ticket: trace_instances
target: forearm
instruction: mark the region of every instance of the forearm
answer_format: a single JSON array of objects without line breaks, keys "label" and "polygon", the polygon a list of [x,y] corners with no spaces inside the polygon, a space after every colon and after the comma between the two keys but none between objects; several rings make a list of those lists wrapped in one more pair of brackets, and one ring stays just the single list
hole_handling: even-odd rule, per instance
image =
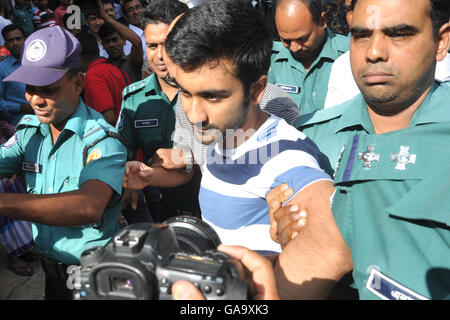
[{"label": "forearm", "polygon": [[161,167],[155,167],[157,168],[152,168],[153,170],[149,185],[155,187],[170,188],[180,186],[187,183],[191,180],[195,173],[195,168],[190,173],[186,173],[181,170],[167,170]]},{"label": "forearm", "polygon": [[[100,221],[104,210],[106,206],[92,200],[92,196],[78,190],[69,192],[57,194],[42,195],[9,193],[0,193],[0,215],[19,220],[24,220],[48,225],[59,226],[76,226],[93,223]],[[89,192],[93,195],[94,188]]]}]

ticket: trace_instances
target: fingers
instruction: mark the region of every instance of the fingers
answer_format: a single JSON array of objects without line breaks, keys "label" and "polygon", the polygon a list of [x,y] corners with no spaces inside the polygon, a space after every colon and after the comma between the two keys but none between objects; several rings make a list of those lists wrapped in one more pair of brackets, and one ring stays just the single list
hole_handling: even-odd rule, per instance
[{"label": "fingers", "polygon": [[292,239],[294,239],[305,226],[307,222],[307,214],[306,210],[301,210],[299,211],[298,207],[294,205],[295,206],[289,206],[288,210],[290,213],[277,221],[277,236],[283,249]]},{"label": "fingers", "polygon": [[174,300],[206,300],[205,298],[199,290],[199,289],[194,286],[191,282],[184,280],[179,280],[173,284],[171,289]]},{"label": "fingers", "polygon": [[256,289],[256,295],[252,298],[257,299],[268,300],[279,299],[272,264],[270,261],[257,253],[244,247],[238,246],[234,246],[220,245],[217,249],[228,254],[239,260],[252,274],[252,280]]},{"label": "fingers", "polygon": [[273,223],[275,219],[274,218],[274,213],[281,207],[282,203],[289,199],[289,197],[294,193],[293,189],[289,188],[287,184],[282,184],[277,187],[273,189],[268,193],[266,197],[266,201],[269,206],[269,215],[271,223]]},{"label": "fingers", "polygon": [[138,206],[139,192],[140,191],[133,190],[130,195],[130,204],[133,210],[136,210]]}]

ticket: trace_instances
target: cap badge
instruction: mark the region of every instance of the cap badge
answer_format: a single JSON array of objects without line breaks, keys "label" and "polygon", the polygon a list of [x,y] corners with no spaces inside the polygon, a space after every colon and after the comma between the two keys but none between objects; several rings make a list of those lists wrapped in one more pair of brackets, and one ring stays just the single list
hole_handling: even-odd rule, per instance
[{"label": "cap badge", "polygon": [[45,56],[47,48],[45,42],[39,39],[34,39],[28,46],[26,50],[26,59],[32,62],[38,61],[40,60]]}]

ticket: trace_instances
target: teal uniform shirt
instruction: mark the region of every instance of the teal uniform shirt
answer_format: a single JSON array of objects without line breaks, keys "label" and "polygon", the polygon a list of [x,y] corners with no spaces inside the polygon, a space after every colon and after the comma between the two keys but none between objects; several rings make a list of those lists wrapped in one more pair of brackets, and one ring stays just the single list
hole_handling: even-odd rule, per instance
[{"label": "teal uniform shirt", "polygon": [[123,91],[123,100],[117,128],[120,134],[125,140],[130,151],[134,153],[140,148],[147,159],[152,158],[156,151],[160,148],[172,148],[172,143],[171,136],[175,128],[175,109],[176,97],[171,102],[161,89],[157,80],[156,74],[153,74],[141,81],[132,84],[126,87]]},{"label": "teal uniform shirt", "polygon": [[77,110],[68,121],[54,145],[49,125],[41,123],[35,115],[25,115],[17,127],[17,133],[7,142],[0,147],[0,174],[4,175],[15,174],[25,171],[27,192],[34,194],[49,194],[62,193],[77,190],[86,182],[90,180],[98,180],[108,184],[115,192],[102,216],[102,220],[92,225],[65,227],[58,227],[34,223],[32,225],[34,241],[40,254],[66,264],[79,264],[81,255],[83,251],[94,246],[104,246],[118,230],[117,220],[121,207],[121,196],[126,157],[126,148],[119,140],[108,136],[106,132],[115,132],[114,128],[109,125],[99,113],[88,107],[81,100]]},{"label": "teal uniform shirt", "polygon": [[[341,154],[334,179],[336,190],[332,203],[332,212],[340,231],[351,250],[354,264],[353,277],[361,299],[443,299],[450,293],[450,198],[448,194],[450,183],[450,114],[448,107],[450,92],[450,86],[435,84],[425,100],[414,115],[407,129],[377,135],[367,121],[367,107],[360,96],[342,105],[338,116],[330,109],[330,119],[326,120],[324,114],[314,127],[305,127],[311,139],[321,146],[320,140],[328,139],[321,147],[336,145],[333,153],[345,146]],[[314,135],[323,127],[325,132]],[[334,160],[340,156],[333,154]]]},{"label": "teal uniform shirt", "polygon": [[301,116],[296,121],[294,126],[304,133],[316,143],[320,151],[320,160],[322,167],[329,175],[333,176],[337,167],[339,158],[348,140],[357,133],[361,135],[375,133],[367,109],[366,103],[362,95],[360,94],[347,102],[332,108],[323,110],[319,110],[313,113]]},{"label": "teal uniform shirt", "polygon": [[326,29],[326,40],[320,53],[307,72],[301,62],[297,61],[292,55],[290,51],[280,42],[274,42],[271,60],[271,66],[268,75],[268,81],[284,89],[297,104],[302,115],[324,108],[325,101],[328,89],[328,85],[332,64],[339,56],[348,51],[350,42],[349,37],[341,35],[333,34],[330,30]]},{"label": "teal uniform shirt", "polygon": [[[167,97],[160,87],[155,73],[140,81],[132,84],[124,89],[122,107],[117,126],[119,133],[125,140],[131,154],[135,153],[137,149],[141,149],[146,159],[151,159],[159,148],[172,148],[173,144],[172,135],[175,129],[175,114],[177,95],[171,102]],[[161,191],[168,205],[175,209],[192,212],[199,212],[198,202],[192,198],[197,195],[193,192],[196,182],[192,180],[185,185],[173,188],[160,188]]]}]

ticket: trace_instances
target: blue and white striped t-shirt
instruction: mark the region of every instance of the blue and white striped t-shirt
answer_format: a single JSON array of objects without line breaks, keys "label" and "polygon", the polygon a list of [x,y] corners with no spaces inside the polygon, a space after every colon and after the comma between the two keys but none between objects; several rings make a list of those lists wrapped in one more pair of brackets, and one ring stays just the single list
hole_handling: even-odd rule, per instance
[{"label": "blue and white striped t-shirt", "polygon": [[245,246],[253,250],[278,252],[282,251],[280,245],[271,240],[269,231],[270,227],[269,210],[265,198],[268,192],[275,187],[283,183],[288,183],[290,187],[294,189],[294,196],[304,188],[314,182],[321,180],[332,180],[320,167],[318,161],[319,150],[315,144],[301,132],[289,125],[282,119],[272,115],[249,139],[236,148],[223,150],[219,144],[211,145],[207,152],[207,161],[203,164],[202,177],[199,199],[203,220],[210,224],[216,231],[224,244]]}]

